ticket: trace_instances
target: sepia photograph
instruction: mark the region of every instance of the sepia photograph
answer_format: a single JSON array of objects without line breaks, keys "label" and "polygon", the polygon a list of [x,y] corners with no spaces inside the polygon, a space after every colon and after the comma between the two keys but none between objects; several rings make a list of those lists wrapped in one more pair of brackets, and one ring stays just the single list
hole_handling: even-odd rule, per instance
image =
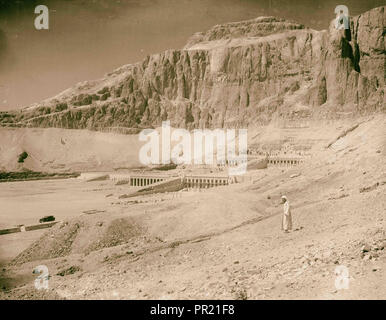
[{"label": "sepia photograph", "polygon": [[386,291],[386,0],[171,0],[0,0],[0,300],[103,300],[148,301],[141,311],[149,319],[173,319],[214,315],[243,320],[240,299],[248,302],[272,300],[386,300]]}]

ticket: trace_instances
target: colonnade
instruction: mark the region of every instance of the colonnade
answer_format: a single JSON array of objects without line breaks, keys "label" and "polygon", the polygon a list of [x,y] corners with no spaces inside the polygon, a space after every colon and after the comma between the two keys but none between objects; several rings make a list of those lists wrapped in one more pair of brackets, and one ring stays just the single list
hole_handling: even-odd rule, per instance
[{"label": "colonnade", "polygon": [[189,176],[184,178],[184,183],[187,188],[208,188],[227,185],[229,184],[229,178],[227,177],[219,177],[199,176]]},{"label": "colonnade", "polygon": [[295,166],[300,164],[304,162],[305,161],[301,159],[287,158],[270,158],[268,159],[268,163],[269,165],[286,166]]},{"label": "colonnade", "polygon": [[153,176],[131,176],[130,179],[130,186],[146,186],[150,185],[166,180],[166,178],[165,177]]}]

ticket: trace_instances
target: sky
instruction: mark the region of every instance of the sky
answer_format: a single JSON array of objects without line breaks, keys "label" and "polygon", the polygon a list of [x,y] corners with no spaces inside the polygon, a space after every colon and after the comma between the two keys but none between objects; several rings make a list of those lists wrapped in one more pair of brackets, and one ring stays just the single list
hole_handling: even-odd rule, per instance
[{"label": "sky", "polygon": [[[319,30],[326,29],[331,21],[335,17],[334,8],[341,3],[348,7],[352,17],[372,8],[386,4],[386,0],[348,0],[344,2],[327,0],[163,0],[0,0],[0,111],[21,108],[50,97],[81,81],[96,79],[122,65],[140,61],[150,54],[183,47],[190,36],[196,32],[205,31],[217,24],[271,15],[294,20],[314,29]],[[49,30],[36,30],[34,26],[35,15],[34,8],[42,3],[49,8]]]}]

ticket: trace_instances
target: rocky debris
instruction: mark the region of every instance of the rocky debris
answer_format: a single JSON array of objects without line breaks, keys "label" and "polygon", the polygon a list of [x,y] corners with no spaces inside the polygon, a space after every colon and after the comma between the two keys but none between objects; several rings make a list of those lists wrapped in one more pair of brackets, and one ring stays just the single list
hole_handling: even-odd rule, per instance
[{"label": "rocky debris", "polygon": [[18,255],[12,262],[12,264],[20,264],[41,259],[49,259],[68,255],[71,251],[72,245],[78,234],[82,226],[82,224],[77,221],[70,222],[65,222],[54,226],[42,236],[39,240],[35,242],[28,248]]},{"label": "rocky debris", "polygon": [[337,200],[348,197],[349,195],[350,194],[341,193],[343,194],[335,195],[334,195],[328,198],[328,200]]},{"label": "rocky debris", "polygon": [[101,221],[99,216],[97,221],[94,215],[85,215],[80,218],[58,224],[53,227],[29,247],[18,255],[12,262],[13,265],[17,265],[32,261],[43,259],[50,259],[67,256],[71,254],[82,254],[87,255],[94,251],[117,246],[128,243],[135,247],[152,242],[151,238],[143,235],[145,231],[131,218],[123,218],[113,219],[106,221]]},{"label": "rocky debris", "polygon": [[103,235],[93,241],[85,250],[86,253],[104,248],[116,246],[127,242],[136,238],[140,236],[141,232],[140,227],[135,224],[132,220],[123,218],[114,220],[109,224],[105,231]]},{"label": "rocky debris", "polygon": [[370,192],[376,189],[380,185],[378,181],[377,183],[373,184],[373,185],[360,188],[359,192],[362,193],[366,192]]},{"label": "rocky debris", "polygon": [[82,269],[78,266],[72,266],[68,268],[57,273],[57,275],[62,276],[70,275],[75,273],[81,270]]},{"label": "rocky debris", "polygon": [[233,289],[232,292],[234,292],[234,296],[235,300],[247,300],[248,298],[248,294],[246,290],[244,289]]},{"label": "rocky debris", "polygon": [[386,245],[386,239],[382,239],[378,240],[374,240],[372,244],[366,243],[361,247],[360,251],[360,255],[363,260],[369,260],[378,258],[380,255],[382,251],[382,254],[384,250]]},{"label": "rocky debris", "polygon": [[0,299],[3,300],[65,300],[65,298],[60,296],[56,291],[55,289],[43,290],[36,290],[36,288],[32,287],[24,288],[26,287],[23,287],[12,290],[12,295],[7,292],[3,293],[3,295],[0,291]]}]

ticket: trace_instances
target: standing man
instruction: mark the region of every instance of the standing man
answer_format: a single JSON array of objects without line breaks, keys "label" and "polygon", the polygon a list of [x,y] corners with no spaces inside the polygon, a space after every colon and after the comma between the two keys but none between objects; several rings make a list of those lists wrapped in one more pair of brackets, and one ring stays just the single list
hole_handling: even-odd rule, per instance
[{"label": "standing man", "polygon": [[290,205],[286,196],[282,196],[281,200],[283,204],[283,209],[284,209],[282,221],[282,230],[287,233],[292,229],[292,219]]}]

